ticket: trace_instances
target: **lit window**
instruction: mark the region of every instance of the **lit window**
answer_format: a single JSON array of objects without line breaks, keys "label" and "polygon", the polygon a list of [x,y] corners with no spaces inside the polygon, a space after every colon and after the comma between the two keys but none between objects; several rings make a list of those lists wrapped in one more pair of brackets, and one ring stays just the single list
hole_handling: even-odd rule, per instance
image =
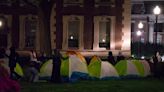
[{"label": "lit window", "polygon": [[106,20],[104,21],[100,21],[99,24],[99,45],[100,49],[102,47],[106,47],[104,48],[110,49],[110,33],[111,25],[110,20]]},{"label": "lit window", "polygon": [[78,48],[79,46],[78,47],[79,43],[79,33],[80,29],[79,31],[80,24],[80,20],[77,18],[75,18],[69,21],[68,22],[68,47],[71,48]]},{"label": "lit window", "polygon": [[94,16],[94,35],[93,46],[93,50],[105,50],[116,49],[114,48],[115,46],[115,30],[114,32],[115,28],[114,30],[115,26],[115,18],[110,16]]},{"label": "lit window", "polygon": [[83,42],[83,32],[84,28],[83,30],[84,26],[83,28],[84,23],[83,25],[84,21],[84,17],[82,16],[71,15],[69,16],[63,16],[63,38],[62,45],[62,49],[71,49],[69,50],[73,49],[74,50],[81,49],[85,48],[83,46],[84,43]]}]

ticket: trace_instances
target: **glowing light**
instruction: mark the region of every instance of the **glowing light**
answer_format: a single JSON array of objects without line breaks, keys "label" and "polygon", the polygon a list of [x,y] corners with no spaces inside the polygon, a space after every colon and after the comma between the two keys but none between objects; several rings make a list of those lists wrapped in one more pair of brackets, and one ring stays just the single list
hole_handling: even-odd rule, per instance
[{"label": "glowing light", "polygon": [[74,37],[72,36],[70,36],[70,39],[74,39]]},{"label": "glowing light", "polygon": [[139,29],[137,32],[137,36],[141,36],[142,34],[142,33]]},{"label": "glowing light", "polygon": [[145,59],[145,56],[142,56],[141,59]]},{"label": "glowing light", "polygon": [[143,24],[141,21],[138,25],[138,28],[141,29],[142,29],[144,25]]},{"label": "glowing light", "polygon": [[153,10],[153,11],[155,15],[159,15],[161,12],[161,10],[159,6],[156,6]]},{"label": "glowing light", "polygon": [[106,42],[106,40],[104,39],[102,39],[102,42]]},{"label": "glowing light", "polygon": [[134,58],[134,55],[132,55],[130,56]]},{"label": "glowing light", "polygon": [[1,20],[0,19],[0,28],[3,24]]}]

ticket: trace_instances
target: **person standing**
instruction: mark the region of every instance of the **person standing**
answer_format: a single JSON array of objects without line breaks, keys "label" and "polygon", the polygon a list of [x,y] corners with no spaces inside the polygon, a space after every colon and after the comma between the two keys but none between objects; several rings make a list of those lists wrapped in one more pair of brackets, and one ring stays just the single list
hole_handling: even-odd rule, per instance
[{"label": "person standing", "polygon": [[113,65],[115,65],[115,60],[113,55],[111,51],[109,51],[108,56],[108,61]]},{"label": "person standing", "polygon": [[126,58],[121,54],[123,53],[119,52],[117,58],[116,62],[120,62],[118,61],[123,60]]},{"label": "person standing", "polygon": [[14,47],[11,47],[10,50],[9,61],[10,73],[10,77],[11,79],[15,79],[14,77],[15,75],[17,80],[18,79],[21,77],[14,71],[14,69],[16,66],[16,64],[18,59],[18,55]]},{"label": "person standing", "polygon": [[153,72],[154,70],[154,77],[159,77],[158,71],[158,67],[157,67],[159,62],[163,61],[162,60],[160,55],[159,52],[156,52],[154,56],[152,57],[153,61],[153,65],[154,69]]},{"label": "person standing", "polygon": [[40,65],[40,61],[37,60],[37,56],[35,51],[33,50],[31,50],[30,53],[30,60],[28,64],[28,66],[26,70],[26,73],[25,73],[27,81],[30,82],[37,82],[39,79],[39,73]]},{"label": "person standing", "polygon": [[51,78],[51,82],[58,83],[62,82],[61,81],[60,69],[61,63],[61,55],[58,49],[56,49],[54,50],[53,61],[53,68]]}]

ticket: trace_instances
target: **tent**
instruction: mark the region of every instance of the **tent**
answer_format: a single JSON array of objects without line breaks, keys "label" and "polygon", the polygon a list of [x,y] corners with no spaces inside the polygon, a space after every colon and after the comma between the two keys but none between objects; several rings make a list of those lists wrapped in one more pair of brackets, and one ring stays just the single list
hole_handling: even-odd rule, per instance
[{"label": "tent", "polygon": [[135,64],[135,66],[137,69],[140,77],[145,77],[145,73],[144,66],[140,61],[141,60],[130,60],[134,63],[132,64]]},{"label": "tent", "polygon": [[86,63],[86,61],[82,54],[78,52],[72,51],[68,51],[67,50],[66,55],[70,56],[68,55],[75,55],[79,58],[84,62]]},{"label": "tent", "polygon": [[133,61],[134,64],[136,65],[139,72],[141,76],[145,77],[150,75],[151,73],[150,67],[149,63],[145,60],[130,60]]},{"label": "tent", "polygon": [[[69,80],[75,80],[82,77],[86,77],[88,74],[88,72],[85,59],[81,54],[73,51],[68,51],[70,52],[65,52],[67,53],[62,55],[61,64],[61,68],[60,72],[62,77],[65,78],[67,78]],[[51,75],[52,75],[53,61],[52,59],[51,59],[47,61],[41,66],[39,75],[40,79],[50,79]]]},{"label": "tent", "polygon": [[24,76],[23,70],[19,63],[16,63],[16,68],[15,66],[14,70],[18,75],[23,76]]},{"label": "tent", "polygon": [[[9,68],[6,64],[1,58],[0,60],[0,78],[3,77],[8,77],[9,73],[10,73],[10,69]],[[2,80],[2,79],[1,78],[1,80]]]},{"label": "tent", "polygon": [[64,80],[74,81],[82,78],[86,78],[88,77],[88,73],[87,66],[86,62],[85,62],[75,54],[71,54],[73,55],[66,55],[62,58],[61,67],[61,75]]},{"label": "tent", "polygon": [[42,65],[40,69],[39,77],[42,79],[50,79],[52,73],[53,63],[52,65],[53,61],[52,59],[51,59],[47,61],[43,64]]},{"label": "tent", "polygon": [[148,62],[144,60],[141,60],[142,65],[143,63],[144,69],[144,74],[145,72],[144,76],[150,76],[151,75],[151,71],[150,66]]},{"label": "tent", "polygon": [[122,60],[118,62],[115,66],[116,69],[120,77],[135,77],[139,76],[139,74],[138,70],[136,66],[132,61],[128,60]]},{"label": "tent", "polygon": [[88,67],[89,74],[91,78],[102,79],[118,78],[119,77],[117,72],[114,66],[112,65],[107,61],[101,61],[99,57],[95,56],[91,59],[89,66]]},{"label": "tent", "polygon": [[[16,63],[16,67],[14,68],[14,72],[15,72],[20,76],[24,76],[23,70],[20,64],[18,63]],[[1,63],[8,71],[10,74],[10,67],[8,65],[8,61],[5,60],[5,62]]]}]

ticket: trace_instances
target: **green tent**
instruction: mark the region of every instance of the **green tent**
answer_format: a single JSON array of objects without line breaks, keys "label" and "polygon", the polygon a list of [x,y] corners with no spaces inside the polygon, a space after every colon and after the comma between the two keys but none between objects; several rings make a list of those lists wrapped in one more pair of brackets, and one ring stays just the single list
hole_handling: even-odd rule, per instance
[{"label": "green tent", "polygon": [[143,63],[144,69],[144,76],[150,76],[151,75],[151,71],[150,66],[148,62],[149,61],[143,60],[141,60],[142,65]]},{"label": "green tent", "polygon": [[132,61],[135,65],[138,71],[140,77],[144,77],[145,76],[144,65],[138,60],[132,60]]},{"label": "green tent", "polygon": [[15,66],[14,70],[18,75],[23,76],[24,76],[23,70],[19,63],[16,63],[16,68]]},{"label": "green tent", "polygon": [[134,77],[139,76],[139,74],[138,70],[136,66],[132,61],[128,60],[122,60],[118,62],[115,66],[116,69],[120,77],[133,77],[136,76]]},{"label": "green tent", "polygon": [[64,55],[66,56],[62,58],[61,67],[61,75],[64,80],[68,80],[72,81],[83,78],[87,78],[88,77],[88,73],[87,66],[86,62],[85,62],[80,58],[76,55]]},{"label": "green tent", "polygon": [[145,76],[150,76],[151,72],[149,63],[145,60],[130,60],[134,62],[133,63],[137,66],[138,70],[141,75],[142,76],[147,77]]},{"label": "green tent", "polygon": [[118,78],[119,77],[117,72],[114,66],[109,63],[110,62],[105,61],[101,61],[100,58],[99,58],[96,56],[94,56],[91,60],[89,65],[88,68],[89,74],[91,78],[104,79],[114,78]]},{"label": "green tent", "polygon": [[47,61],[43,64],[42,65],[40,69],[39,77],[45,79],[43,78],[47,79],[51,79],[50,78],[52,74],[53,63],[52,65],[53,61],[52,59],[51,59]]},{"label": "green tent", "polygon": [[[15,66],[14,71],[20,76],[24,76],[24,73],[22,68],[20,64],[18,63],[16,63],[16,68]],[[2,67],[3,65],[8,71],[10,74],[10,67],[8,65],[8,61],[4,61],[6,62],[2,63]]]},{"label": "green tent", "polygon": [[150,75],[150,67],[148,63],[148,62],[141,60],[122,60],[115,65],[115,66],[120,76],[131,76],[135,77],[133,76],[141,77],[145,77],[149,75]]}]

